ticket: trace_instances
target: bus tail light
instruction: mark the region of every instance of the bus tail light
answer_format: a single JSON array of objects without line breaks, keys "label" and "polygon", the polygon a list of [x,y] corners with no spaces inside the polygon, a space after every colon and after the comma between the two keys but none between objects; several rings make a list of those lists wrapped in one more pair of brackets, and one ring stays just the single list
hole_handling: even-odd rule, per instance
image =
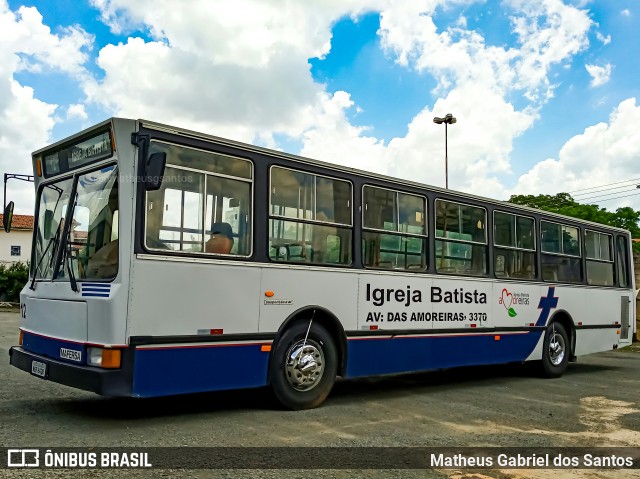
[{"label": "bus tail light", "polygon": [[89,347],[87,350],[88,365],[109,369],[116,369],[121,367],[121,349],[111,349],[96,347]]},{"label": "bus tail light", "polygon": [[23,344],[23,332],[21,329],[19,332],[19,346],[22,346]]}]

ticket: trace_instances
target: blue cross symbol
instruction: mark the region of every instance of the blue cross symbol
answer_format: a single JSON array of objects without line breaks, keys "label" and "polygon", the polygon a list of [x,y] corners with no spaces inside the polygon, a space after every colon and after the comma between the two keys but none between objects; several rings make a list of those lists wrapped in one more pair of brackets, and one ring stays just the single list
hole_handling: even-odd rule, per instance
[{"label": "blue cross symbol", "polygon": [[542,309],[540,315],[536,324],[536,326],[542,326],[546,325],[548,319],[550,314],[551,310],[557,307],[558,301],[558,297],[554,297],[555,291],[555,287],[549,287],[548,292],[546,297],[541,297],[539,304],[538,309]]}]

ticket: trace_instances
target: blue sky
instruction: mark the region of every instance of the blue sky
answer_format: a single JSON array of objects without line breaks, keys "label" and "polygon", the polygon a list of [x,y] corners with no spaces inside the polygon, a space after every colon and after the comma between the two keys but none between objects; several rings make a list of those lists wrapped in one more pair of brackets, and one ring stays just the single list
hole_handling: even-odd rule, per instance
[{"label": "blue sky", "polygon": [[[631,190],[640,176],[640,138],[635,127],[640,119],[639,57],[631,53],[640,36],[640,5],[635,1],[418,0],[405,3],[385,0],[320,1],[196,0],[160,3],[149,0],[32,1],[0,0],[0,119],[0,172],[29,173],[31,151],[111,116],[146,118],[333,162],[444,186],[444,130],[431,119],[452,112],[459,121],[449,129],[450,188],[505,199],[514,194],[576,192],[576,198],[589,198],[589,192],[603,189],[602,207],[630,205],[640,210],[640,195],[610,199]],[[17,199],[17,211],[30,212],[34,203],[27,185],[9,185],[9,196]]]}]

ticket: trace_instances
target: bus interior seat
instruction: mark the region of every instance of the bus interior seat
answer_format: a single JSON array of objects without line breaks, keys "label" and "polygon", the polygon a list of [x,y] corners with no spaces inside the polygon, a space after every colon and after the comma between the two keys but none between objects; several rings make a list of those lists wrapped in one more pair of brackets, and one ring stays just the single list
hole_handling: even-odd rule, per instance
[{"label": "bus interior seat", "polygon": [[313,262],[313,249],[311,245],[305,244],[299,245],[291,245],[289,248],[289,252],[288,261]]},{"label": "bus interior seat", "polygon": [[406,265],[406,269],[409,270],[421,270],[425,269],[425,268],[424,264],[420,263],[411,263]]},{"label": "bus interior seat", "polygon": [[212,229],[212,235],[205,245],[205,250],[207,253],[222,254],[228,254],[230,253],[234,243],[233,236],[233,232],[230,223],[218,222],[220,223],[214,223]]},{"label": "bus interior seat", "polygon": [[452,266],[449,266],[445,267],[440,267],[437,271],[437,272],[442,273],[456,273],[456,268]]},{"label": "bus interior seat", "polygon": [[548,281],[558,281],[558,269],[557,265],[543,265],[542,270],[543,276],[543,280]]}]

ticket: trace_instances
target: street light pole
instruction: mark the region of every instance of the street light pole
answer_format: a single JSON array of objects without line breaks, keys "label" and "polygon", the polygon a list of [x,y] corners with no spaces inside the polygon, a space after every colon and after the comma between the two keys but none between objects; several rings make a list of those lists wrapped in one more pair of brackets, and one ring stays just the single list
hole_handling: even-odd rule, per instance
[{"label": "street light pole", "polygon": [[445,186],[448,190],[448,125],[456,123],[457,119],[450,113],[448,113],[442,118],[438,117],[434,117],[433,122],[437,124],[445,123]]},{"label": "street light pole", "polygon": [[32,175],[27,175],[7,173],[4,173],[4,192],[3,209],[6,209],[7,204],[6,201],[7,181],[10,179],[15,179],[24,181],[33,182],[35,177]]}]

